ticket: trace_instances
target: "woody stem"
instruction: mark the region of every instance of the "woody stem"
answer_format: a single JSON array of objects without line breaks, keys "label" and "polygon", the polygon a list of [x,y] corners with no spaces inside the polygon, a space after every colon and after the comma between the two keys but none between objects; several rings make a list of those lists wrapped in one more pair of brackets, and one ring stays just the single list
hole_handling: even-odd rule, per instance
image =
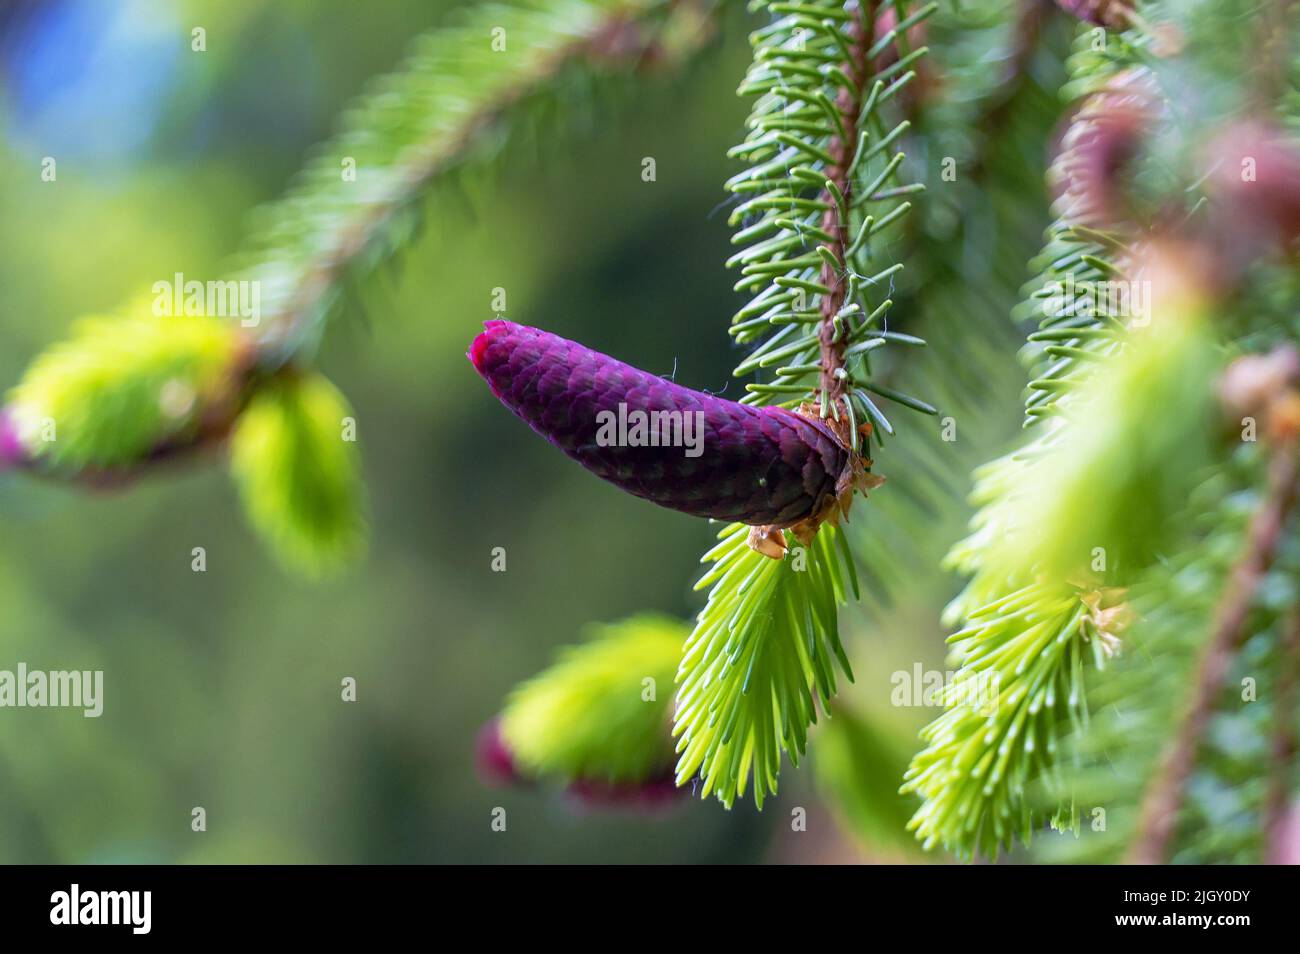
[{"label": "woody stem", "polygon": [[849,27],[849,47],[853,57],[840,68],[850,83],[839,90],[834,104],[840,115],[843,133],[832,138],[827,149],[834,161],[826,170],[826,177],[835,186],[843,200],[842,209],[833,190],[828,187],[822,191],[821,198],[828,206],[822,218],[821,229],[833,238],[828,247],[839,268],[827,262],[822,265],[820,281],[829,290],[821,299],[821,322],[819,331],[820,367],[819,389],[830,404],[840,400],[845,394],[845,380],[838,374],[845,366],[846,335],[838,335],[834,319],[846,303],[849,227],[842,210],[852,206],[853,186],[848,172],[858,137],[858,122],[868,78],[868,51],[871,41],[877,6],[875,2],[857,3],[858,20]]}]

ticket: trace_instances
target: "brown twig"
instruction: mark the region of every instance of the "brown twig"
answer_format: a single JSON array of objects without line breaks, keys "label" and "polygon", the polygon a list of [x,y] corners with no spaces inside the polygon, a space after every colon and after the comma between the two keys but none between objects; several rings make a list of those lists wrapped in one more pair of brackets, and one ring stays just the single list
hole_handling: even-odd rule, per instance
[{"label": "brown twig", "polygon": [[1278,669],[1274,703],[1274,722],[1271,747],[1272,763],[1268,787],[1265,799],[1263,827],[1267,846],[1276,846],[1282,838],[1289,808],[1292,768],[1297,752],[1297,743],[1294,730],[1296,703],[1297,679],[1300,675],[1300,612],[1294,612],[1285,623],[1278,655]]},{"label": "brown twig", "polygon": [[1232,657],[1247,633],[1246,624],[1261,580],[1273,562],[1283,530],[1296,499],[1298,468],[1294,444],[1289,442],[1279,446],[1270,464],[1267,497],[1249,524],[1245,551],[1237,562],[1216,613],[1214,629],[1202,655],[1190,699],[1178,729],[1143,797],[1136,836],[1127,860],[1139,864],[1157,864],[1166,862],[1182,801],[1184,788],[1195,764],[1198,746],[1210,719]]},{"label": "brown twig", "polygon": [[[831,250],[841,268],[835,268],[828,262],[822,265],[820,280],[829,290],[821,299],[821,322],[819,330],[820,358],[820,390],[826,394],[827,402],[833,404],[843,397],[846,384],[839,374],[844,369],[847,340],[838,340],[835,318],[845,304],[847,280],[841,270],[848,268],[849,223],[843,220],[833,192],[829,188],[821,191],[821,199],[829,205],[823,216],[821,229],[832,237]],[[843,123],[843,135],[834,137],[827,149],[835,161],[826,170],[826,177],[839,191],[847,208],[852,203],[852,181],[848,173],[858,136],[857,126],[869,76],[867,52],[873,38],[877,9],[876,2],[862,2],[858,8],[858,21],[850,27],[852,60],[841,67],[852,88],[840,88],[835,104]]]}]

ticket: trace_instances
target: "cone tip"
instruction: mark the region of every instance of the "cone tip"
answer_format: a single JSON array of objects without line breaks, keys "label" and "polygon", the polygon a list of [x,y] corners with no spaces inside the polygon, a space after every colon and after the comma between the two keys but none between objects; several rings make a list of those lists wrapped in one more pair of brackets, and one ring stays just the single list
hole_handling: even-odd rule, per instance
[{"label": "cone tip", "polygon": [[486,350],[491,342],[496,338],[504,334],[512,327],[512,323],[502,319],[493,319],[484,322],[484,331],[480,333],[474,338],[466,355],[469,360],[480,374],[486,376],[484,364]]}]

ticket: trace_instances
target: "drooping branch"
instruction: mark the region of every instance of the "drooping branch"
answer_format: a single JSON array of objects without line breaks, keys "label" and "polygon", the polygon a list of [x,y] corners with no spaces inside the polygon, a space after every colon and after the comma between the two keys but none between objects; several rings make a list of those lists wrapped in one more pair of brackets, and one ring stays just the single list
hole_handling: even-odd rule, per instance
[{"label": "drooping branch", "polygon": [[[157,352],[170,346],[151,332],[148,306],[141,299],[122,309],[113,332],[56,343],[46,354],[80,355],[64,370],[101,365],[115,372],[86,381],[91,391],[77,405],[95,411],[72,419],[44,401],[33,407],[8,407],[0,421],[0,469],[23,469],[49,479],[97,487],[117,485],[221,443],[253,393],[288,368],[310,365],[340,284],[395,255],[405,243],[417,202],[429,189],[467,163],[479,143],[546,99],[562,76],[577,68],[599,72],[672,63],[699,49],[713,33],[713,0],[580,0],[559,8],[536,0],[519,0],[517,4],[464,15],[460,23],[420,37],[407,61],[351,106],[339,131],[301,171],[283,198],[256,211],[255,226],[234,262],[234,278],[258,285],[259,313],[247,328],[223,320],[224,334],[237,358],[226,363],[218,402],[193,401],[185,414],[160,416],[157,432],[110,459],[54,453],[85,427],[106,435],[121,429],[119,392],[138,389],[131,351],[144,349],[141,328]],[[58,431],[58,441],[31,439],[32,418],[48,418]],[[194,390],[180,370],[154,383]],[[191,359],[177,348],[171,366],[183,370]],[[72,377],[65,373],[58,389],[65,395]]]},{"label": "drooping branch", "polygon": [[[107,318],[86,319],[35,359],[0,411],[0,470],[19,469],[78,487],[111,487],[224,446],[250,521],[284,563],[312,576],[342,566],[364,546],[364,490],[347,401],[311,366],[341,288],[405,248],[416,230],[420,201],[432,187],[478,159],[480,145],[513,131],[519,118],[560,100],[562,85],[570,76],[670,63],[698,49],[710,36],[715,0],[517,0],[512,4],[465,11],[458,23],[420,37],[406,62],[351,105],[336,136],[318,149],[281,200],[261,209],[227,282],[208,282],[208,301],[193,310],[187,292],[185,314],[155,295],[139,297]],[[252,296],[254,312],[231,321],[228,298],[214,306],[213,284]]]},{"label": "drooping branch", "polygon": [[[679,0],[587,0],[554,13],[543,4],[494,9],[489,17],[471,17],[458,27],[430,34],[401,70],[376,85],[380,91],[361,100],[348,114],[359,119],[341,130],[321,157],[303,171],[299,185],[264,213],[273,225],[265,237],[254,236],[247,257],[249,274],[257,275],[293,263],[286,294],[278,296],[261,337],[268,360],[288,359],[318,334],[315,324],[326,316],[329,294],[359,261],[371,268],[392,251],[384,242],[395,220],[436,181],[459,166],[482,138],[508,120],[511,112],[546,92],[567,69],[585,67],[605,72],[686,55],[706,43],[713,31],[710,8]],[[405,140],[386,145],[387,161],[359,169],[353,182],[340,180],[339,158],[349,155],[360,163],[370,144],[384,141],[384,128],[406,128],[411,105],[423,89],[422,120],[413,126]],[[678,31],[688,43],[668,51],[661,43],[666,17],[689,18],[694,29]],[[493,49],[493,30],[500,30],[502,48]],[[312,237],[304,249],[298,246],[302,233]],[[287,245],[278,240],[285,233],[292,237]]]},{"label": "drooping branch", "polygon": [[[678,782],[699,776],[701,795],[715,794],[728,807],[751,786],[757,804],[774,792],[783,753],[795,762],[805,747],[807,729],[835,692],[835,670],[851,672],[838,633],[837,606],[857,596],[857,581],[847,541],[836,524],[847,512],[855,491],[877,486],[860,435],[894,433],[868,391],[916,410],[934,414],[933,407],[879,384],[870,366],[869,353],[893,344],[922,345],[919,339],[889,331],[886,316],[893,302],[883,293],[902,263],[881,268],[872,238],[906,216],[918,184],[892,185],[905,157],[893,151],[908,123],[888,124],[881,110],[917,76],[910,68],[927,50],[901,51],[886,64],[881,54],[936,9],[932,2],[906,12],[902,3],[889,4],[890,24],[877,38],[883,4],[838,0],[759,3],[774,19],[750,35],[756,54],[739,92],[756,96],[745,140],[729,152],[747,164],[726,186],[741,199],[729,217],[738,251],[726,263],[741,270],[735,289],[751,296],[733,318],[731,334],[754,349],[734,370],[737,377],[770,369],[775,378],[746,384],[745,405],[779,405],[807,419],[851,453],[832,494],[808,519],[752,527],[734,523],[719,533],[720,544],[704,557],[711,567],[697,585],[711,590],[683,656],[674,732],[679,736]],[[787,549],[787,533],[801,545]],[[807,406],[820,395],[819,412]]]}]

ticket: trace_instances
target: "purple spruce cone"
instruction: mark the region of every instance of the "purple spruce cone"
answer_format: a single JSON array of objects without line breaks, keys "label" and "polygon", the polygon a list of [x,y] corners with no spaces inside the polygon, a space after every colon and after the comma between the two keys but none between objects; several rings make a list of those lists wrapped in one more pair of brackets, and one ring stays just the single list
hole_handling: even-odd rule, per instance
[{"label": "purple spruce cone", "polygon": [[[828,424],[781,408],[748,406],[692,390],[555,335],[502,320],[492,320],[472,343],[467,356],[498,398],[542,436],[594,474],[639,497],[691,515],[753,525],[787,527],[827,512],[849,483],[854,469],[850,453]],[[676,433],[695,436],[696,446],[626,446],[637,440],[608,441],[613,419],[633,420],[637,411],[654,423],[656,412],[680,412],[676,419],[690,422]],[[606,440],[597,440],[604,422]]]}]

